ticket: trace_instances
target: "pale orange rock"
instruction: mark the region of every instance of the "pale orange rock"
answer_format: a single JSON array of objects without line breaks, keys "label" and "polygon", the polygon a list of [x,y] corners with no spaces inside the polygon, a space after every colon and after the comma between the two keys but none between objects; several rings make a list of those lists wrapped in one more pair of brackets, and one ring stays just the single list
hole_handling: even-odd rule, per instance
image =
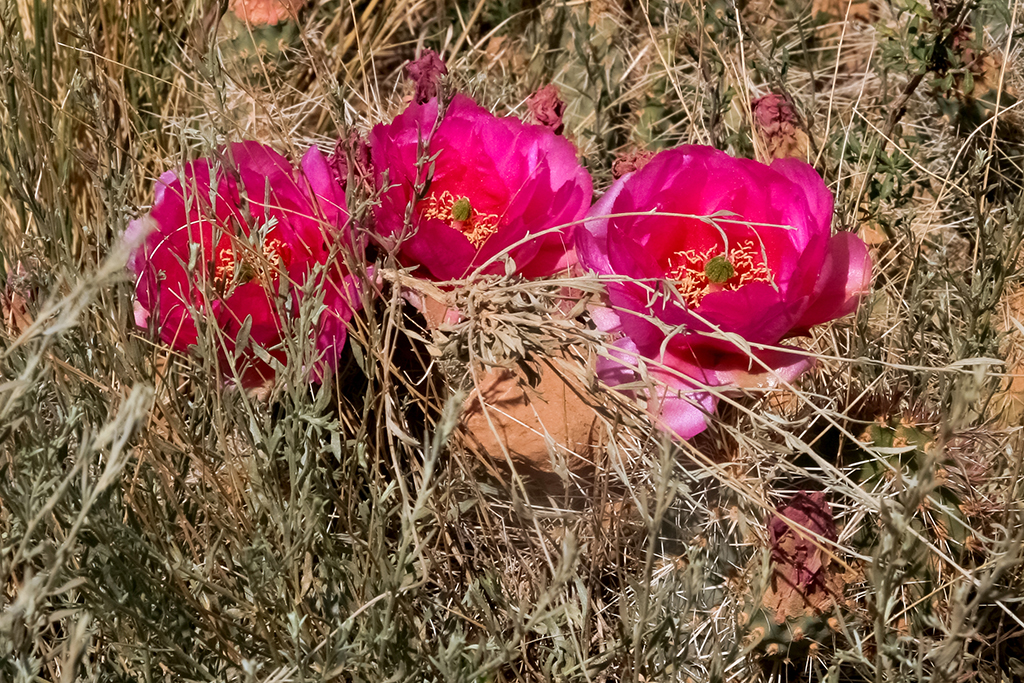
[{"label": "pale orange rock", "polygon": [[811,11],[812,18],[820,13],[841,21],[847,20],[869,25],[875,22],[878,16],[878,11],[874,3],[870,0],[812,0]]},{"label": "pale orange rock", "polygon": [[[1002,89],[1004,97],[1019,99],[1020,86],[1024,81],[1024,76],[1019,69],[1014,67],[1012,57],[1010,63],[1004,66],[1004,59],[1001,54],[985,52],[980,55],[965,55],[964,59],[969,62],[975,77],[975,88],[978,92],[975,96],[980,97],[987,93]],[[1019,116],[1015,111],[1014,116]],[[999,80],[1002,74],[1003,80]]]},{"label": "pale orange rock", "polygon": [[539,385],[531,387],[521,372],[500,368],[491,368],[482,373],[477,387],[465,403],[462,424],[469,446],[481,456],[500,466],[507,466],[509,458],[520,474],[554,474],[558,472],[557,461],[564,460],[566,469],[576,474],[593,469],[594,444],[598,442],[599,428],[596,412],[551,368],[543,365]]},{"label": "pale orange rock", "polygon": [[884,233],[869,224],[865,223],[860,226],[858,232],[858,236],[867,244],[873,246],[881,244],[889,240]]},{"label": "pale orange rock", "polygon": [[1009,426],[1019,425],[1024,418],[1024,345],[1019,341],[1023,334],[1017,324],[1024,325],[1024,288],[1013,292],[1004,299],[1004,318],[1000,327],[1007,334],[1008,344],[1006,351],[1006,375],[1003,381],[1002,390],[996,397],[996,402],[1000,409],[1001,424]]},{"label": "pale orange rock", "polygon": [[229,10],[242,20],[251,26],[274,26],[295,16],[306,0],[230,0]]},{"label": "pale orange rock", "polygon": [[403,284],[412,285],[403,288],[402,295],[405,300],[423,315],[428,330],[438,330],[443,327],[457,324],[462,318],[461,314],[457,308],[452,307],[452,302],[446,296],[445,292],[427,283],[409,278],[403,280]]},{"label": "pale orange rock", "polygon": [[461,317],[458,311],[449,307],[446,303],[430,296],[423,296],[421,300],[422,302],[420,309],[425,318],[429,329],[437,329],[446,324],[451,325],[456,324]]},{"label": "pale orange rock", "polygon": [[844,37],[838,64],[839,74],[863,74],[870,66],[869,59],[871,51],[861,47],[872,42],[875,30],[872,25],[879,20],[879,7],[881,3],[877,0],[811,0],[811,17],[827,22],[815,28],[818,40],[838,45],[839,38]]},{"label": "pale orange rock", "polygon": [[9,292],[3,302],[4,320],[8,331],[12,337],[17,337],[32,324],[33,320],[28,311],[28,298],[20,292]]}]

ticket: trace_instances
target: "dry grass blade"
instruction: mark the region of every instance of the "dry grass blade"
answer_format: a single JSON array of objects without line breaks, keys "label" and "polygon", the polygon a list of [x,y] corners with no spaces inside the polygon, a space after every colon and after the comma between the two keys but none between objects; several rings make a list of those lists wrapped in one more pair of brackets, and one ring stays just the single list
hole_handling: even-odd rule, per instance
[{"label": "dry grass blade", "polygon": [[[1024,677],[1021,394],[1021,246],[1024,239],[1024,138],[1021,134],[1020,2],[885,0],[881,2],[563,2],[559,0],[306,0],[275,26],[258,26],[224,11],[229,3],[0,0],[0,617],[0,680],[454,681],[1002,681]],[[321,384],[306,381],[324,293],[313,291],[291,312],[272,389],[252,395],[218,380],[230,341],[208,324],[188,353],[175,353],[136,328],[124,230],[152,201],[152,180],[231,141],[258,139],[296,160],[313,143],[329,151],[395,116],[413,94],[402,67],[426,46],[449,58],[448,89],[465,91],[494,112],[525,116],[528,95],[553,82],[566,102],[565,131],[602,192],[622,163],[680,144],[709,144],[745,158],[797,155],[813,163],[837,198],[836,223],[872,243],[873,291],[858,313],[795,341],[816,367],[794,383],[719,392],[719,409],[705,434],[677,443],[656,429],[640,398],[665,368],[646,362],[628,394],[602,385],[594,366],[619,357],[592,321],[608,282],[587,274],[537,281],[482,275],[443,285],[419,280],[376,243],[365,261],[346,246],[332,254],[360,276],[362,309],[349,324],[346,352]],[[781,514],[802,492],[822,492],[831,524]],[[347,202],[357,220],[371,215],[377,198],[360,185],[354,169]],[[440,303],[426,316],[409,303],[427,298]]]}]

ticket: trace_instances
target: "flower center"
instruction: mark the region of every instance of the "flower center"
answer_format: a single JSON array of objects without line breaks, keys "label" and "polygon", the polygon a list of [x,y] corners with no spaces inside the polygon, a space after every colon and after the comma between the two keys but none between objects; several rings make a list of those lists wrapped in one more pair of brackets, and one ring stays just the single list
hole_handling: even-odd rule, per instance
[{"label": "flower center", "polygon": [[265,239],[260,252],[255,251],[248,244],[240,243],[234,236],[230,236],[225,246],[217,250],[213,266],[213,282],[221,291],[226,292],[235,286],[258,280],[266,288],[282,269],[285,264],[285,256],[290,250],[287,244],[281,239],[274,237]]},{"label": "flower center", "polygon": [[705,263],[704,270],[705,275],[712,284],[723,284],[736,275],[736,270],[732,263],[723,255],[719,255],[709,260]]},{"label": "flower center", "polygon": [[733,291],[750,282],[771,282],[772,274],[766,264],[760,246],[753,240],[745,240],[734,246],[726,253],[721,253],[720,247],[712,247],[703,251],[691,250],[677,251],[668,258],[667,275],[675,281],[675,285],[689,308],[697,308],[706,294],[721,291]]},{"label": "flower center", "polygon": [[480,213],[473,209],[470,199],[464,196],[458,198],[449,191],[445,191],[438,195],[431,195],[424,200],[425,204],[422,214],[425,218],[440,220],[464,235],[476,249],[480,249],[489,238],[499,230],[499,219],[497,215]]}]

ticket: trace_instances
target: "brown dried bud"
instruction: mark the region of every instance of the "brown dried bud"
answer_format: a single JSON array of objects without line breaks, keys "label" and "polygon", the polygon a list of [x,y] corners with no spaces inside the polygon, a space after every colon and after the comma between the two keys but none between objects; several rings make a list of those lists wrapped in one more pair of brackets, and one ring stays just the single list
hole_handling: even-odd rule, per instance
[{"label": "brown dried bud", "polygon": [[654,153],[649,151],[636,150],[619,156],[614,161],[612,167],[613,178],[617,179],[629,173],[637,171],[644,167],[654,156]]},{"label": "brown dried bud", "polygon": [[[804,589],[809,588],[815,583],[822,568],[824,554],[815,535],[833,541],[838,538],[831,511],[823,492],[799,492],[773,516],[768,525],[772,560],[777,572],[781,573],[792,586]],[[808,530],[804,532],[786,523],[785,518]]]},{"label": "brown dried bud", "polygon": [[808,140],[806,133],[801,129],[799,117],[792,103],[783,95],[773,93],[752,101],[752,109],[754,121],[761,133],[769,153],[773,158],[802,157],[806,155]]},{"label": "brown dried bud", "polygon": [[355,180],[369,183],[372,178],[369,146],[364,138],[353,129],[347,137],[338,139],[334,149],[327,159],[327,163],[335,179],[343,188],[347,187],[350,163],[351,163],[353,176]]},{"label": "brown dried bud", "polygon": [[437,96],[439,82],[441,77],[448,74],[447,66],[437,53],[431,49],[425,49],[417,59],[408,63],[405,68],[406,76],[415,83],[416,90],[415,95],[415,103],[422,104]]},{"label": "brown dried bud", "polygon": [[567,104],[561,100],[558,90],[552,83],[540,89],[528,98],[526,104],[535,122],[548,128],[556,134],[561,134],[564,128],[563,117]]}]

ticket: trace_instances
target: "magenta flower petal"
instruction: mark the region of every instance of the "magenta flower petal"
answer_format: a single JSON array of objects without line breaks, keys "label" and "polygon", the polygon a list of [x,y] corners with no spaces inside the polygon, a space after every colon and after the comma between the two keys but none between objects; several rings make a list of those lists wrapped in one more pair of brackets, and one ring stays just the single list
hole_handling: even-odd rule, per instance
[{"label": "magenta flower petal", "polygon": [[735,388],[771,389],[793,381],[814,364],[814,360],[796,348],[789,350],[757,349],[748,354],[738,354],[730,343],[724,340],[703,337],[688,345],[672,345],[666,352],[663,362],[677,373],[699,379],[703,385],[722,387],[724,391]]},{"label": "magenta flower petal", "polygon": [[[800,353],[762,348],[806,332],[809,327],[850,313],[870,287],[871,265],[866,246],[852,233],[831,234],[833,199],[821,179],[811,166],[793,159],[778,160],[767,166],[706,147],[685,146],[655,154],[642,168],[619,178],[591,211],[576,239],[580,265],[608,278],[607,303],[615,313],[593,311],[596,322],[605,331],[621,334],[642,358],[656,361],[671,370],[658,375],[667,388],[648,398],[656,405],[667,403],[663,397],[682,390],[685,405],[676,406],[677,436],[695,433],[703,422],[695,416],[714,404],[700,387],[770,387],[793,380],[812,363]],[[610,384],[625,383],[621,369],[613,374],[598,372]],[[744,339],[736,344],[728,335]]]},{"label": "magenta flower petal", "polygon": [[[769,169],[778,173],[791,183],[803,189],[803,198],[806,202],[806,212],[801,216],[795,212],[800,210],[800,206],[794,206],[787,201],[789,211],[794,213],[793,217],[794,223],[804,223],[800,219],[806,217],[815,223],[807,228],[815,234],[829,234],[834,206],[834,198],[812,166],[798,159],[787,158],[773,160]],[[787,183],[779,183],[780,191],[785,192]]]},{"label": "magenta flower petal", "polygon": [[608,228],[613,206],[631,174],[627,174],[613,184],[593,206],[585,223],[585,229],[576,231],[576,251],[580,263],[601,274],[611,274],[615,273],[609,260],[608,247]]},{"label": "magenta flower petal", "polygon": [[811,326],[844,316],[854,311],[861,300],[870,290],[872,264],[867,246],[859,237],[852,233],[837,233],[829,242],[829,250],[819,276],[814,284],[814,294],[812,302],[803,313],[795,328],[804,334]]},{"label": "magenta flower petal", "polygon": [[311,193],[318,199],[314,206],[322,213],[320,217],[327,225],[334,226],[344,225],[348,218],[348,213],[344,189],[334,174],[328,163],[327,159],[319,149],[313,146],[305,153],[301,161],[301,171],[307,182]]},{"label": "magenta flower petal", "polygon": [[657,425],[679,439],[689,439],[705,430],[707,426],[706,416],[714,412],[718,400],[709,392],[685,391],[679,394],[667,388],[663,390],[659,389],[657,399],[651,411]]},{"label": "magenta flower petal", "polygon": [[773,344],[790,334],[795,322],[792,308],[779,291],[765,282],[753,282],[735,291],[725,291],[707,294],[702,301],[698,314],[720,330],[740,334],[746,341],[763,344]]},{"label": "magenta flower petal", "polygon": [[343,274],[340,268],[335,268],[325,280],[324,287],[324,303],[325,309],[320,319],[316,347],[323,360],[312,367],[313,380],[322,381],[325,368],[336,370],[338,361],[347,339],[348,325],[355,311],[361,307],[359,280],[355,276]]},{"label": "magenta flower petal", "polygon": [[[706,429],[706,415],[714,412],[718,399],[708,391],[702,390],[689,379],[676,373],[668,373],[654,365],[647,365],[649,374],[662,380],[659,385],[648,398],[648,406],[656,425],[680,438],[687,439]],[[636,371],[644,356],[630,338],[624,336],[608,347],[609,356],[598,358],[596,368],[598,374],[607,385],[616,386],[634,382],[637,378]],[[625,391],[626,396],[632,396],[635,392]]]},{"label": "magenta flower petal", "polygon": [[304,155],[300,171],[270,148],[252,141],[229,145],[217,154],[218,162],[202,159],[186,165],[180,173],[165,172],[156,183],[151,212],[130,224],[124,239],[135,247],[127,264],[136,277],[136,323],[155,328],[162,341],[183,352],[198,342],[197,320],[205,318],[221,335],[217,352],[225,371],[237,356],[242,385],[250,388],[273,378],[274,372],[254,346],[284,363],[282,310],[297,311],[305,291],[324,290],[326,309],[316,347],[327,352],[325,362],[332,367],[345,340],[343,328],[358,301],[348,287],[327,286],[349,277],[340,263],[330,261],[330,245],[348,238],[348,214],[343,190],[338,186],[322,154],[314,148]]},{"label": "magenta flower petal", "polygon": [[229,344],[236,339],[243,325],[248,319],[250,327],[249,336],[252,341],[268,350],[274,350],[280,340],[281,323],[270,294],[262,283],[257,280],[237,285],[228,297],[211,301],[210,308],[221,331],[227,336]]},{"label": "magenta flower petal", "polygon": [[636,377],[635,369],[639,361],[640,353],[634,342],[629,337],[622,337],[608,347],[609,357],[599,356],[596,363],[596,369],[600,377],[610,385],[615,386],[632,382]]},{"label": "magenta flower petal", "polygon": [[[369,137],[374,176],[382,199],[375,212],[377,230],[384,246],[395,249],[403,265],[418,267],[425,276],[440,281],[463,278],[485,264],[484,273],[505,272],[496,257],[506,252],[524,277],[548,276],[573,261],[575,223],[582,219],[590,205],[592,190],[590,177],[577,160],[574,146],[541,126],[528,125],[514,118],[498,118],[463,95],[456,95],[448,106],[442,121],[433,129],[438,113],[437,99],[411,105],[391,123],[375,126]],[[428,147],[422,152],[434,162],[416,170],[421,141]],[[429,180],[424,197],[414,197],[416,183]],[[409,225],[405,223],[409,204],[414,204]]]}]

